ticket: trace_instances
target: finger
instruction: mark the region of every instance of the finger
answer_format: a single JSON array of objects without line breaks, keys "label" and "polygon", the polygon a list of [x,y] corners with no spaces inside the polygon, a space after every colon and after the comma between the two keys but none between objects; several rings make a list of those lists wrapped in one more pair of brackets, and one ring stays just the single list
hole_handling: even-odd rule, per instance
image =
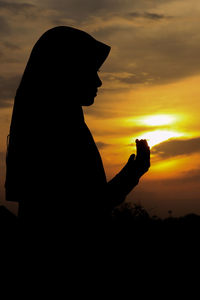
[{"label": "finger", "polygon": [[144,141],[145,146],[148,147],[148,144],[146,138]]},{"label": "finger", "polygon": [[136,146],[140,146],[142,144],[142,140],[136,139],[135,142],[136,142]]},{"label": "finger", "polygon": [[147,141],[144,141],[141,145],[140,149],[143,151],[148,152],[150,151],[150,147],[148,146]]},{"label": "finger", "polygon": [[142,140],[138,140],[137,138],[136,142],[136,146],[137,148],[141,148],[143,145],[143,144]]},{"label": "finger", "polygon": [[142,147],[143,146],[148,147],[148,144],[146,139],[142,139],[141,142]]},{"label": "finger", "polygon": [[135,154],[131,154],[128,161],[131,162],[129,161],[134,161],[135,159]]},{"label": "finger", "polygon": [[150,147],[148,145],[146,140],[142,140],[138,142],[137,141],[136,147],[138,152],[149,152],[150,151]]},{"label": "finger", "polygon": [[142,139],[140,140],[136,139],[136,145],[141,146],[141,147],[144,146],[148,146],[147,140],[146,139]]},{"label": "finger", "polygon": [[144,167],[144,164],[148,166],[150,163],[150,147],[148,145],[146,140],[144,139],[140,140],[137,140],[137,154],[136,159],[139,163],[142,167],[142,164]]}]

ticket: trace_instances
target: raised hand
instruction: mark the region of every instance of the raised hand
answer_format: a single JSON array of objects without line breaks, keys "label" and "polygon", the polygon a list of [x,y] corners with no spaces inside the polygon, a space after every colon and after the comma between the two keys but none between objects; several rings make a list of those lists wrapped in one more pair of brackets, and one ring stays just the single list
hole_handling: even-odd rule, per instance
[{"label": "raised hand", "polygon": [[128,161],[125,167],[125,169],[129,175],[130,178],[137,178],[139,181],[139,179],[143,174],[147,172],[150,166],[150,149],[145,139],[141,139],[141,140],[136,139],[136,148],[137,150],[136,157],[134,153],[130,156]]},{"label": "raised hand", "polygon": [[150,147],[149,147],[147,142],[145,139],[141,139],[141,140],[136,139],[136,144],[137,152],[135,161],[137,170],[140,178],[144,173],[146,173],[147,172],[150,166]]},{"label": "raised hand", "polygon": [[127,163],[124,167],[113,179],[109,181],[108,186],[108,193],[110,193],[113,207],[120,204],[124,201],[126,196],[139,182],[140,177],[145,173],[147,172],[150,166],[150,149],[148,145],[146,140],[138,140],[137,138],[136,143],[136,147],[137,151],[136,156],[133,153],[129,158],[129,159]]}]

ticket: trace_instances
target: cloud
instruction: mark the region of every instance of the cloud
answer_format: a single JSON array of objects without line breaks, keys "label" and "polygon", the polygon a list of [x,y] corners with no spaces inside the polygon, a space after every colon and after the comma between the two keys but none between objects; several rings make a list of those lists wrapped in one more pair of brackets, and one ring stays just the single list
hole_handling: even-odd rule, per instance
[{"label": "cloud", "polygon": [[[83,0],[67,0],[69,1],[62,0],[58,1],[50,0],[43,0],[43,4],[44,4],[50,8],[60,12],[61,16],[70,17],[70,19],[73,15],[73,19],[77,20],[80,22],[89,18],[92,16],[100,16],[114,12],[118,11],[123,10],[128,7],[129,9],[131,2],[129,1],[125,1],[105,0],[99,1],[87,0],[81,1]],[[133,4],[134,6],[134,0],[133,2],[132,6]]]},{"label": "cloud", "polygon": [[0,151],[0,164],[3,165],[5,164],[6,158],[6,152],[4,152]]},{"label": "cloud", "polygon": [[3,43],[6,48],[12,50],[12,51],[19,50],[20,50],[20,47],[14,43],[13,43],[9,41],[6,41]]},{"label": "cloud", "polygon": [[[122,11],[115,8],[113,12],[109,10],[104,14],[98,10],[93,14],[89,15],[88,19],[80,22],[80,26],[92,33],[96,37],[109,43],[112,48],[108,59],[106,62],[105,70],[109,73],[127,73],[131,74],[126,78],[125,77],[117,78],[120,82],[125,83],[131,88],[136,84],[166,84],[187,77],[195,75],[200,73],[200,62],[199,58],[200,44],[198,36],[199,28],[198,22],[196,18],[188,22],[188,18],[192,18],[192,12],[180,17],[179,12],[182,4],[177,0],[174,12],[172,15],[173,2],[169,11],[163,11],[162,6],[159,13],[159,6],[157,1],[151,1],[152,5],[148,7],[144,1],[140,1],[144,4],[137,6],[134,0],[132,5],[138,10],[128,12],[128,5],[124,5]],[[165,1],[159,1],[161,5]],[[156,21],[164,21],[162,22],[154,22]]]},{"label": "cloud", "polygon": [[[135,137],[148,129],[147,127],[137,126],[133,127],[129,127],[117,126],[116,125],[112,128],[110,127],[102,129],[103,128],[95,129],[95,133],[98,135],[108,136],[115,137],[132,137],[132,142],[126,145],[129,147],[132,147],[136,145],[134,136]],[[150,130],[151,129],[152,131],[152,127],[149,127]],[[120,124],[120,121],[119,122]]]},{"label": "cloud", "polygon": [[191,139],[183,140],[174,139],[166,141],[152,147],[151,152],[152,154],[156,154],[160,156],[162,158],[168,158],[181,155],[189,155],[193,153],[200,152],[200,137]]},{"label": "cloud", "polygon": [[[22,46],[17,45],[16,40],[12,41],[12,39],[7,38],[7,34],[4,39],[3,37],[1,40],[0,49],[0,60],[1,66],[0,77],[5,75],[2,74],[8,73],[3,70],[7,70],[6,71],[11,68],[12,68],[13,65],[12,64],[15,63],[22,63],[24,59],[23,53],[24,51]],[[9,68],[7,64],[11,64]]]},{"label": "cloud", "polygon": [[105,143],[104,143],[100,141],[96,142],[96,144],[99,149],[103,149],[108,146],[110,145]]},{"label": "cloud", "polygon": [[166,14],[166,16],[163,14],[154,13],[146,12],[132,12],[125,15],[126,18],[144,18],[154,20],[156,21],[159,20],[171,18],[171,16],[167,16]]},{"label": "cloud", "polygon": [[121,112],[119,110],[109,109],[109,107],[107,107],[100,105],[96,104],[91,107],[83,107],[83,108],[85,115],[93,116],[94,117],[98,119],[104,119],[120,117],[122,116]]},{"label": "cloud", "polygon": [[[196,185],[196,184],[199,185],[200,179],[200,169],[190,169],[192,170],[180,172],[179,175],[173,178],[165,178],[159,179],[159,178],[151,180],[146,181],[145,185],[152,187],[156,184],[159,189],[163,188],[170,187],[170,189],[179,187],[180,186],[185,186],[193,184]],[[192,188],[190,193],[194,192]]]},{"label": "cloud", "polygon": [[11,29],[8,23],[5,19],[6,18],[0,15],[0,35],[1,37],[6,35],[11,32]]},{"label": "cloud", "polygon": [[[137,12],[156,9],[159,5],[166,2],[166,0],[161,0],[159,1],[155,0],[151,1],[141,0],[140,1],[136,0],[117,0],[119,1],[113,0],[105,0],[99,1],[87,0],[81,1],[83,0],[61,0],[57,1],[53,0],[44,0],[41,2],[50,8],[60,12],[64,15],[68,17],[73,17],[80,20],[80,21],[84,20],[92,15],[93,16],[98,16],[109,15],[119,13],[123,14],[132,11],[137,11]],[[168,0],[168,3],[175,1],[173,0]],[[39,3],[40,0],[35,1]],[[177,2],[179,1],[181,0],[177,0]]]},{"label": "cloud", "polygon": [[33,0],[32,3],[25,2],[15,1],[8,2],[6,1],[0,1],[0,37],[2,38],[1,45],[4,40],[11,40],[15,42],[19,39],[20,43],[25,43],[27,38],[30,44],[30,37],[34,36],[35,31],[37,32],[42,25],[41,22],[39,25],[38,19],[40,19],[44,24],[47,17],[45,12],[49,9],[42,10],[39,6],[35,5]]},{"label": "cloud", "polygon": [[[199,20],[196,18],[192,19],[194,10],[188,12],[184,9],[185,15],[181,17],[179,14],[181,6],[187,1],[176,1],[176,5],[172,1],[167,1],[168,5],[165,9],[166,1],[147,1],[143,0],[139,1],[134,0],[122,1],[109,0],[97,1],[88,0],[84,1],[80,0],[59,0],[61,1],[47,0],[41,1],[37,0],[20,2],[14,1],[9,2],[5,1],[0,1],[0,35],[2,38],[1,44],[0,53],[1,62],[5,62],[3,68],[7,71],[7,67],[6,63],[24,63],[23,59],[27,57],[34,43],[45,30],[56,25],[62,25],[75,26],[89,32],[96,38],[103,41],[111,46],[111,52],[103,67],[105,71],[102,74],[108,84],[104,86],[104,91],[126,91],[133,88],[137,85],[142,85],[165,84],[179,80],[183,78],[199,74],[200,72],[200,65],[199,54],[200,50],[199,33]],[[8,40],[12,34],[12,43]],[[27,16],[34,16],[34,18],[27,18]],[[14,50],[18,50],[17,56]],[[0,94],[0,102],[2,98]]]},{"label": "cloud", "polygon": [[[130,74],[127,78],[118,78],[122,82],[128,83],[130,86],[138,83],[153,84],[165,84],[182,79],[183,78],[195,75],[200,73],[200,59],[199,61],[200,43],[197,34],[197,26],[195,26],[189,30],[185,30],[186,26],[180,22],[170,21],[170,24],[157,25],[156,27],[152,26],[146,27],[144,22],[143,28],[131,28],[126,30],[122,28],[117,30],[109,28],[110,34],[112,36],[111,41],[117,49],[118,53],[112,56],[112,49],[108,60],[112,61],[111,62],[106,70],[114,73],[125,72]],[[175,30],[177,25],[179,29]]]},{"label": "cloud", "polygon": [[168,184],[174,185],[175,184],[193,183],[197,183],[200,182],[200,169],[192,169],[194,170],[185,171],[187,172],[183,172],[179,175],[181,176],[174,179],[165,179],[164,182]]},{"label": "cloud", "polygon": [[146,12],[145,14],[144,12],[144,17],[149,18],[147,19],[158,20],[168,18],[169,18],[169,16],[165,16],[162,14],[152,13]]},{"label": "cloud", "polygon": [[12,100],[13,100],[20,80],[20,76],[16,75],[14,76],[13,76],[6,78],[2,76],[0,76],[0,108],[4,107],[8,107],[13,104]]},{"label": "cloud", "polygon": [[[130,87],[126,86],[128,85],[124,86],[122,85],[120,88],[117,82],[119,82],[127,84],[133,84],[144,83],[145,80],[148,80],[148,73],[143,72],[139,73],[135,72],[136,73],[127,72],[123,71],[125,72],[115,72],[109,73],[111,72],[105,72],[102,77],[104,81],[109,81],[113,83],[114,82],[116,83],[114,88],[114,90],[126,89]],[[109,88],[110,91],[113,88]],[[105,91],[105,88],[104,89]]]},{"label": "cloud", "polygon": [[14,2],[10,2],[0,1],[0,11],[5,10],[14,14],[20,14],[27,13],[29,14],[31,9],[35,8],[35,5],[31,3],[24,2],[22,3]]}]

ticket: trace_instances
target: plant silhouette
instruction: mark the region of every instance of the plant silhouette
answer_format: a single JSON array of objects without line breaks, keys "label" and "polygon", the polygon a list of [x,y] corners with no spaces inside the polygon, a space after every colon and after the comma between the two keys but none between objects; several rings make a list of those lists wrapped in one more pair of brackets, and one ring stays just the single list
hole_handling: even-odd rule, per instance
[{"label": "plant silhouette", "polygon": [[36,43],[33,48],[20,83],[16,93],[8,139],[6,162],[6,175],[5,188],[7,201],[19,201],[19,213],[18,217],[20,225],[23,229],[39,232],[49,231],[52,233],[55,228],[62,232],[70,232],[75,229],[80,234],[92,234],[94,229],[106,227],[110,221],[113,208],[122,203],[128,194],[138,183],[140,178],[150,168],[150,151],[146,140],[136,140],[137,154],[132,154],[125,166],[111,181],[107,182],[105,173],[100,155],[91,133],[84,120],[82,106],[89,106],[93,104],[99,88],[102,84],[98,74],[99,69],[106,59],[111,48],[107,45],[97,40],[85,32],[72,27],[60,26],[49,30],[42,35]]}]

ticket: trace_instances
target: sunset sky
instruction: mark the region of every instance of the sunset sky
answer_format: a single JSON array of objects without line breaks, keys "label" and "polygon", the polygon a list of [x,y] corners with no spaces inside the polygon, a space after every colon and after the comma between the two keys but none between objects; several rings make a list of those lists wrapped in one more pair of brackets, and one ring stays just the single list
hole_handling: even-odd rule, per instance
[{"label": "sunset sky", "polygon": [[39,37],[49,28],[60,25],[72,26],[86,31],[97,39],[111,46],[111,51],[99,74],[103,84],[93,106],[84,109],[86,122],[92,133],[101,153],[108,180],[118,172],[127,161],[130,154],[135,153],[135,138],[146,138],[151,146],[151,167],[148,173],[143,176],[138,186],[128,195],[127,200],[144,206],[151,214],[166,217],[171,209],[174,216],[181,216],[192,212],[200,215],[200,62],[200,0],[194,0],[139,0],[60,0],[6,1],[0,1],[0,157],[0,204],[6,205],[11,211],[17,212],[17,204],[5,202],[4,192],[6,137],[9,131],[13,102],[16,90],[30,54],[32,48]]}]

